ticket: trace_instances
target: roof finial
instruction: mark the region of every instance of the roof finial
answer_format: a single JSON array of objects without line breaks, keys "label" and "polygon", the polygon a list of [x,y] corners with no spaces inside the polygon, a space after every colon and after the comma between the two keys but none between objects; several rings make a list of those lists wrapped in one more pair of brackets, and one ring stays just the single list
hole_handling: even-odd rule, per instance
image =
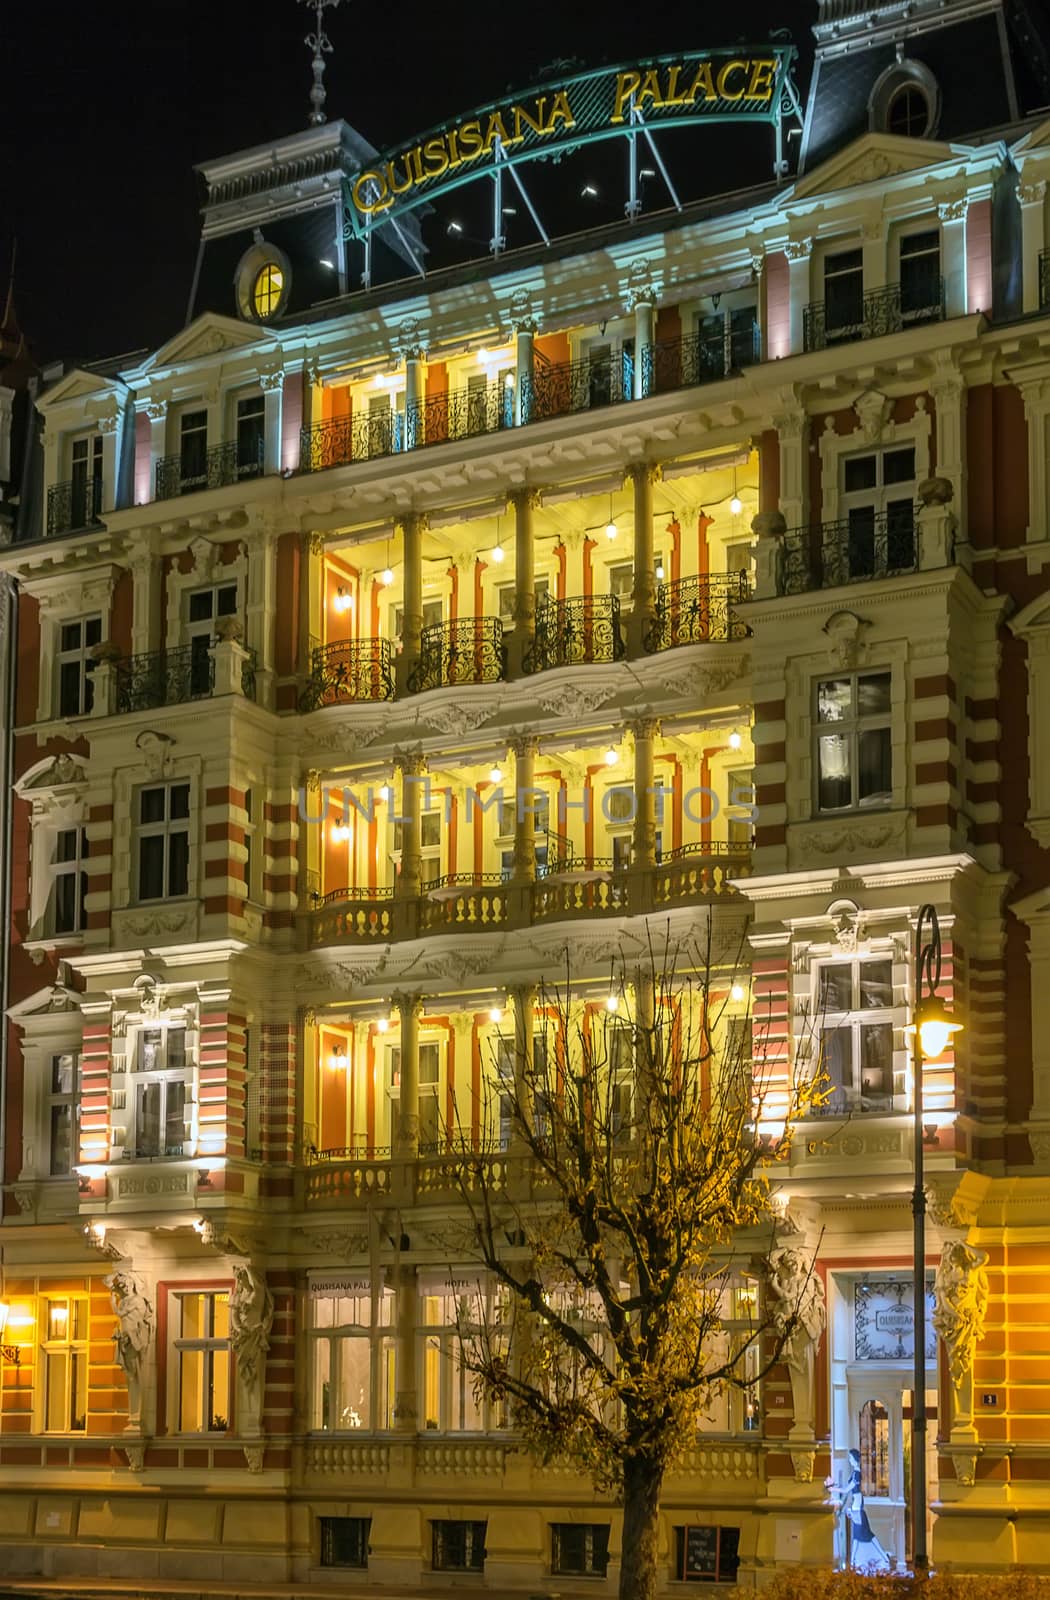
[{"label": "roof finial", "polygon": [[325,70],[325,54],[332,54],[333,46],[324,30],[323,17],[326,7],[337,7],[341,0],[299,0],[316,12],[316,31],[306,36],[304,41],[313,52],[312,66],[314,81],[310,93],[310,98],[313,109],[308,120],[310,126],[319,126],[327,120],[324,105],[327,96],[322,81]]}]

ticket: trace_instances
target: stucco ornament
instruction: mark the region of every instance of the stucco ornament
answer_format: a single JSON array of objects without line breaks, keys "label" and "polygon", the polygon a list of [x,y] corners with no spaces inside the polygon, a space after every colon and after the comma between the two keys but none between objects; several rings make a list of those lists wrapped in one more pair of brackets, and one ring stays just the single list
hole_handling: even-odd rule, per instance
[{"label": "stucco ornament", "polygon": [[265,1362],[274,1312],[273,1299],[263,1277],[247,1260],[233,1263],[234,1285],[229,1302],[230,1347],[236,1358],[239,1411],[239,1432],[249,1434],[260,1432]]},{"label": "stucco ornament", "polygon": [[788,1438],[812,1437],[814,1421],[814,1367],[816,1351],[826,1327],[826,1305],[824,1287],[811,1262],[801,1250],[788,1246],[776,1250],[770,1258],[769,1275],[772,1323],[784,1340],[782,1351],[791,1378],[794,1421]]},{"label": "stucco ornament", "polygon": [[136,1275],[126,1267],[116,1270],[103,1280],[111,1295],[111,1302],[119,1324],[113,1335],[116,1359],[125,1375],[128,1391],[129,1432],[140,1429],[144,1370],[155,1328],[154,1309]]},{"label": "stucco ornament", "polygon": [[987,1253],[960,1241],[946,1241],[934,1284],[935,1306],[932,1321],[947,1350],[949,1367],[954,1388],[958,1391],[972,1372],[976,1346],[983,1333],[989,1290],[986,1270]]}]

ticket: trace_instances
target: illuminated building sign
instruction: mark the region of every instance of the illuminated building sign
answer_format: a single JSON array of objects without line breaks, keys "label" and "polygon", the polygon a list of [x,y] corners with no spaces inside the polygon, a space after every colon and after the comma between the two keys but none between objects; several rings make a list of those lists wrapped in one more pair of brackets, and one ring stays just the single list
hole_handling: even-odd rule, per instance
[{"label": "illuminated building sign", "polygon": [[685,56],[664,57],[638,65],[615,67],[580,75],[495,102],[446,127],[433,130],[381,156],[350,184],[349,224],[359,237],[367,225],[434,199],[505,163],[514,165],[567,152],[586,143],[669,126],[682,127],[706,122],[746,120],[779,124],[782,114],[792,114],[798,103],[788,74],[796,53],[793,46],[780,44],[753,48],[717,49]]}]

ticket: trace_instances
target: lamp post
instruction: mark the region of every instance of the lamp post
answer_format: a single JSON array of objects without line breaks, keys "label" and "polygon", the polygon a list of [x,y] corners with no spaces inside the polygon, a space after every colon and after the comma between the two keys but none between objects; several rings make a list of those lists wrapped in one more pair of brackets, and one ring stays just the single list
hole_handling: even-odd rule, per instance
[{"label": "lamp post", "polygon": [[935,907],[927,903],[920,908],[915,934],[914,1021],[905,1031],[913,1039],[913,1095],[914,1125],[913,1252],[914,1354],[911,1436],[911,1498],[914,1570],[919,1576],[928,1573],[929,1564],[926,1536],[926,1443],[928,1422],[926,1400],[926,1315],[924,1145],[922,1069],[923,1058],[934,1059],[942,1054],[952,1034],[960,1030],[962,1025],[953,1021],[936,993],[941,979],[942,953],[939,923]]}]

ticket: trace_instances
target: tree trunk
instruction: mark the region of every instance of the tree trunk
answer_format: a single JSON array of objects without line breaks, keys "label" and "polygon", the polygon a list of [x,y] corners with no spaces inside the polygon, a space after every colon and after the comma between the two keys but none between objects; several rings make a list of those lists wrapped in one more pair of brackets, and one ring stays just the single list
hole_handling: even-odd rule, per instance
[{"label": "tree trunk", "polygon": [[623,1478],[623,1526],[619,1600],[654,1600],[657,1591],[660,1496],[662,1491],[663,1469],[644,1456],[632,1456],[625,1460]]}]

